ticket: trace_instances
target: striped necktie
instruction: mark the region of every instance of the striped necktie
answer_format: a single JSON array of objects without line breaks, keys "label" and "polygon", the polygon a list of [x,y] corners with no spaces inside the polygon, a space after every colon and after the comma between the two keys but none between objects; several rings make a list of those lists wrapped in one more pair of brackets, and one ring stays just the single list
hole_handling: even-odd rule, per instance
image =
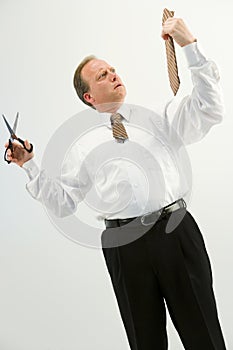
[{"label": "striped necktie", "polygon": [[128,136],[124,126],[122,122],[122,118],[121,114],[117,113],[113,114],[112,114],[110,119],[111,121],[113,136],[118,142],[124,142],[127,138],[128,140]]},{"label": "striped necktie", "polygon": [[[170,85],[174,94],[175,95],[176,95],[180,85],[180,80],[178,75],[178,71],[176,57],[174,43],[173,39],[170,35],[168,38],[165,42],[166,49],[167,63]],[[169,10],[165,8],[163,12],[163,17],[162,22],[164,23],[169,17],[173,17],[174,15],[174,11],[169,11]]]}]

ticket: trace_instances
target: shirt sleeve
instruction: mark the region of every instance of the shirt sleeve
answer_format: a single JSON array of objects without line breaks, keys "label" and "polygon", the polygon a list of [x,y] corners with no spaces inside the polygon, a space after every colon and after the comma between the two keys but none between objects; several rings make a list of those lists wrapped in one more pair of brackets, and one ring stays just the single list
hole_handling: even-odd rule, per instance
[{"label": "shirt sleeve", "polygon": [[28,175],[29,181],[26,185],[26,189],[32,197],[42,203],[58,217],[64,217],[73,214],[77,209],[78,203],[82,201],[91,187],[90,179],[85,166],[85,161],[79,147],[75,146],[68,154],[62,166],[61,176],[54,178],[50,177],[44,169],[41,170],[33,159],[30,160],[23,165],[23,168]]},{"label": "shirt sleeve", "polygon": [[[182,48],[187,60],[189,70],[191,71],[191,75],[193,86],[192,93],[182,99],[169,122],[176,131],[186,145],[197,142],[203,138],[208,132],[212,126],[221,122],[225,111],[221,87],[220,87],[219,82],[220,78],[218,69],[216,65],[213,61],[207,59],[198,47],[198,43],[195,42]],[[164,111],[164,116],[169,119],[167,112],[168,104]]]}]

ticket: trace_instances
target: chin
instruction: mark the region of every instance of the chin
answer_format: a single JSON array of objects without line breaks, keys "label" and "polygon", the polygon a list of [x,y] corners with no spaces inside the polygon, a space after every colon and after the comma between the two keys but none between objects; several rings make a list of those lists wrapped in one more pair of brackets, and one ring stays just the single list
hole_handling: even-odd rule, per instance
[{"label": "chin", "polygon": [[117,96],[119,96],[119,100],[121,100],[123,102],[126,96],[126,90],[125,89],[121,89],[124,91],[118,93],[120,94]]}]

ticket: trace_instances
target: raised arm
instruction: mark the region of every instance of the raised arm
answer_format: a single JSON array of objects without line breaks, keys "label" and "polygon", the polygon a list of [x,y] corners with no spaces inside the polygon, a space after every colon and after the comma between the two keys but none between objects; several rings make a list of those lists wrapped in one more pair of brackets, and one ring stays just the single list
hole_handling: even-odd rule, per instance
[{"label": "raised arm", "polygon": [[[181,47],[187,59],[188,67],[190,70],[193,84],[193,88],[191,94],[184,97],[173,116],[172,120],[169,120],[172,126],[178,133],[185,144],[190,144],[201,140],[207,133],[213,125],[221,122],[225,111],[221,88],[219,84],[220,79],[218,69],[216,65],[213,61],[207,59],[200,50],[196,41],[184,23],[182,19],[173,18],[169,18],[163,27],[162,36],[166,41],[166,35],[170,34]],[[166,109],[165,111],[165,116],[167,116]]]}]

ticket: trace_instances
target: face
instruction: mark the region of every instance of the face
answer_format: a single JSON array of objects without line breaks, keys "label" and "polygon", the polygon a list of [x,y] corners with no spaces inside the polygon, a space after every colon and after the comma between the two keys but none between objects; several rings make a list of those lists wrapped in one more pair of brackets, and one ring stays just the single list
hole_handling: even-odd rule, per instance
[{"label": "face", "polygon": [[106,105],[107,106],[114,105],[114,103],[123,103],[126,94],[126,90],[120,78],[116,73],[115,69],[103,60],[93,59],[86,64],[83,68],[81,73],[84,80],[88,83],[90,88],[88,92],[84,94],[84,98],[95,107],[100,111],[104,111]]}]

